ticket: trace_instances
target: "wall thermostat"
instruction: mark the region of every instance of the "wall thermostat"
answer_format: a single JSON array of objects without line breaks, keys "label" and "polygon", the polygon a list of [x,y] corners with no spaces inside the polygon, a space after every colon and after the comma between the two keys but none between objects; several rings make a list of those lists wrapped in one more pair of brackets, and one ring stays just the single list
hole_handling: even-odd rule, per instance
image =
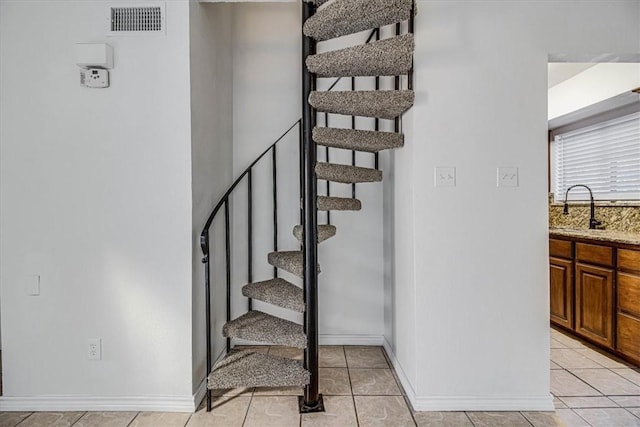
[{"label": "wall thermostat", "polygon": [[86,69],[80,69],[80,82],[81,86],[89,88],[105,88],[109,87],[109,71],[105,69],[91,68]]}]

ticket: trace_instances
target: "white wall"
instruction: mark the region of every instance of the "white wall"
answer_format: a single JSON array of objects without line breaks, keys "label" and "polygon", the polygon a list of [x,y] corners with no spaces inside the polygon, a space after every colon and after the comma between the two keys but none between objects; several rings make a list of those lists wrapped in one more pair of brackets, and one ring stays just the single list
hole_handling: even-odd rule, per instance
[{"label": "white wall", "polygon": [[548,116],[549,120],[578,110],[640,87],[640,64],[634,63],[604,63],[596,65],[573,77],[549,89],[548,93],[549,101],[549,107]]},{"label": "white wall", "polygon": [[[1,272],[4,394],[0,409],[76,409],[109,408],[187,410],[192,405],[191,326],[191,142],[190,131],[188,2],[167,2],[167,36],[107,38],[107,1],[1,1],[0,6],[0,179]],[[75,42],[106,42],[114,46],[115,62],[110,88],[101,90],[81,88],[75,54]],[[41,296],[29,297],[23,285],[26,275],[41,275]],[[102,338],[102,361],[87,361],[88,338]]]},{"label": "white wall", "polygon": [[[234,5],[233,35],[234,51],[234,177],[238,176],[260,153],[301,116],[300,44],[301,12],[299,3],[243,4]],[[381,344],[383,329],[382,184],[367,184],[357,186],[358,197],[364,202],[361,213],[332,213],[332,222],[338,229],[336,237],[320,245],[319,258],[321,266],[319,298],[321,342],[361,344],[374,343]],[[279,207],[279,250],[297,250],[299,246],[292,235],[292,228],[299,220],[298,136],[296,131],[280,143],[278,151]],[[267,253],[272,250],[271,162],[270,157],[256,171],[254,177],[254,281],[269,279],[273,272],[266,260]],[[234,317],[246,312],[246,300],[241,296],[240,287],[247,282],[246,258],[246,193],[242,192],[234,200]],[[303,316],[256,302],[254,307],[300,322]],[[351,196],[350,185],[332,184],[332,195]],[[340,154],[334,149],[331,160],[350,164],[350,152]],[[373,166],[372,155],[357,157],[361,166]],[[350,120],[339,122],[335,119],[331,124],[335,126],[349,126]],[[285,272],[282,276],[295,283],[301,282]],[[322,212],[319,216],[320,223],[325,222],[326,215]],[[318,190],[323,192],[325,188],[323,181]],[[323,149],[318,158],[324,159]],[[358,126],[368,125],[359,121]]]},{"label": "white wall", "polygon": [[[494,409],[552,409],[549,387],[547,169],[547,58],[550,53],[566,54],[640,52],[640,3],[636,1],[509,2],[497,1],[420,1],[416,27],[416,105],[405,118],[411,122],[413,136],[395,157],[395,191],[384,202],[396,204],[387,212],[394,220],[384,222],[395,229],[385,234],[396,264],[388,269],[394,273],[395,323],[385,328],[396,332],[387,338],[405,376],[404,381],[414,406],[419,410]],[[520,167],[520,187],[516,189],[496,188],[496,169],[499,165]],[[456,188],[433,188],[433,169],[437,166],[457,166]]]},{"label": "white wall", "polygon": [[[215,204],[231,183],[232,171],[233,92],[231,30],[231,5],[203,4],[193,0],[189,2],[190,14],[191,90],[192,171],[193,217],[192,244],[193,258],[193,385],[195,394],[206,375],[204,268],[199,237],[205,223]],[[211,272],[215,295],[224,294],[224,239],[218,219],[211,234]],[[224,340],[220,332],[225,320],[225,303],[223,298],[213,298],[214,319],[212,324],[213,350],[214,361],[224,348]]]}]

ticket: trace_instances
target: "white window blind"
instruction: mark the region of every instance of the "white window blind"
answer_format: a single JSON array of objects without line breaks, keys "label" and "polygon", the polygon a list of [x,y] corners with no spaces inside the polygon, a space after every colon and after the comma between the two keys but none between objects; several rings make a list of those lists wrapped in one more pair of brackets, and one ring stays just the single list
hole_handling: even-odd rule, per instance
[{"label": "white window blind", "polygon": [[[640,113],[635,113],[555,136],[552,152],[553,176],[553,185],[556,202],[563,200],[567,188],[573,185],[582,184],[589,186],[593,190],[595,200],[640,200]],[[569,192],[569,200],[589,200],[589,195],[586,189],[579,187]]]}]

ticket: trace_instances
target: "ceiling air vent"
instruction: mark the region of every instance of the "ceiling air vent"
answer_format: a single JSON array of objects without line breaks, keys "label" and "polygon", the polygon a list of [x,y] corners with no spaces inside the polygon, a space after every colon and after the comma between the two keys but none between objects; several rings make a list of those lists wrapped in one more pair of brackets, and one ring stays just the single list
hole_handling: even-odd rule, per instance
[{"label": "ceiling air vent", "polygon": [[157,34],[164,34],[165,30],[165,7],[163,2],[159,3],[130,6],[126,6],[121,4],[110,6],[109,35],[134,35]]}]

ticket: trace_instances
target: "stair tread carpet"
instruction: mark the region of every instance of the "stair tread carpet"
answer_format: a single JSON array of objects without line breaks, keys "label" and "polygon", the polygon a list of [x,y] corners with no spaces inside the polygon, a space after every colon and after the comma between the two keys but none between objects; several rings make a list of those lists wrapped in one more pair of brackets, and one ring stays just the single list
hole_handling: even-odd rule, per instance
[{"label": "stair tread carpet", "polygon": [[[336,235],[337,230],[335,226],[327,224],[318,225],[318,244]],[[296,225],[293,230],[293,234],[302,245],[303,225]]]},{"label": "stair tread carpet", "polygon": [[384,76],[395,76],[408,73],[411,68],[414,45],[413,34],[406,34],[401,36],[337,50],[309,56],[306,61],[307,66],[310,72],[314,73],[319,77]]},{"label": "stair tread carpet", "polygon": [[357,116],[361,116],[385,119],[393,119],[399,116],[411,107],[414,101],[414,92],[409,90],[375,90],[373,91],[349,91],[311,92],[309,99],[309,103],[320,112]]},{"label": "stair tread carpet", "polygon": [[284,308],[304,313],[305,309],[303,290],[299,287],[281,278],[276,278],[270,280],[258,282],[250,283],[242,287],[242,294],[247,297],[261,301]]},{"label": "stair tread carpet", "polygon": [[404,21],[410,18],[413,0],[335,0],[317,11],[318,12],[306,21],[303,28],[304,34],[317,40],[321,41],[380,27]]},{"label": "stair tread carpet", "polygon": [[313,129],[313,139],[315,143],[322,146],[374,153],[388,149],[399,148],[404,145],[404,135],[399,133],[378,131],[359,130],[324,127],[317,127]]},{"label": "stair tread carpet", "polygon": [[360,211],[362,207],[360,200],[352,198],[332,197],[322,196],[318,196],[317,203],[318,210],[323,211]]},{"label": "stair tread carpet", "polygon": [[312,3],[319,7],[328,2],[333,1],[331,0],[303,0],[308,3]]},{"label": "stair tread carpet", "polygon": [[208,389],[230,389],[244,387],[272,387],[303,386],[309,384],[310,376],[308,371],[303,368],[302,364],[298,361],[286,358],[243,350],[232,350],[216,365],[208,377]]},{"label": "stair tread carpet", "polygon": [[[301,278],[303,277],[303,255],[301,251],[280,251],[276,252],[272,252],[268,254],[268,263],[273,266],[286,271]],[[318,273],[320,273],[320,268],[318,264]]]},{"label": "stair tread carpet", "polygon": [[319,7],[328,2],[332,0],[312,0],[313,4],[314,2],[316,6]]},{"label": "stair tread carpet", "polygon": [[223,335],[228,338],[238,338],[256,342],[262,342],[277,345],[281,345],[299,348],[306,348],[307,341],[303,329],[302,325],[259,311],[253,310],[225,324],[223,328]]},{"label": "stair tread carpet", "polygon": [[319,179],[342,183],[355,183],[378,182],[382,181],[382,171],[374,169],[340,164],[318,162],[315,167],[316,177]]}]

